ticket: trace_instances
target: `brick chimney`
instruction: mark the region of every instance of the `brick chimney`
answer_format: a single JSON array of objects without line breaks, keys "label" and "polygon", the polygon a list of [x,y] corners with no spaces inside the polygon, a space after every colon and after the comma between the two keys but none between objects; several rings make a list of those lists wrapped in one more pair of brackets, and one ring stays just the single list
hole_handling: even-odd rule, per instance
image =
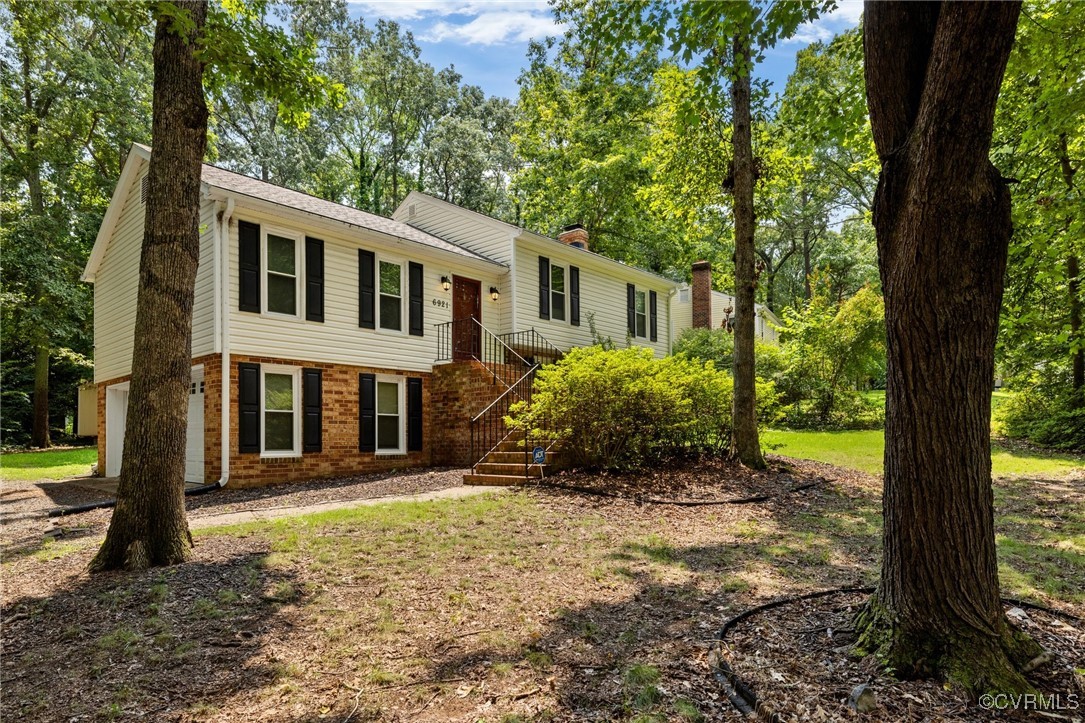
[{"label": "brick chimney", "polygon": [[712,273],[710,261],[697,261],[692,266],[692,328],[712,328]]},{"label": "brick chimney", "polygon": [[589,250],[588,234],[585,228],[580,224],[573,224],[564,227],[558,236],[558,240],[568,245],[586,250]]}]

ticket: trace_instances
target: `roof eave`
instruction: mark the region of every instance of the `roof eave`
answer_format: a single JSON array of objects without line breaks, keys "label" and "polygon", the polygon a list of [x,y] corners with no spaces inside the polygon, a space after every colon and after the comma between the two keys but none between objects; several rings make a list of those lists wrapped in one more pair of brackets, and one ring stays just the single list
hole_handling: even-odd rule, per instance
[{"label": "roof eave", "polygon": [[129,190],[142,160],[149,160],[150,154],[148,149],[142,145],[133,143],[130,149],[120,176],[115,187],[87,263],[80,278],[83,282],[93,283],[114,232]]}]

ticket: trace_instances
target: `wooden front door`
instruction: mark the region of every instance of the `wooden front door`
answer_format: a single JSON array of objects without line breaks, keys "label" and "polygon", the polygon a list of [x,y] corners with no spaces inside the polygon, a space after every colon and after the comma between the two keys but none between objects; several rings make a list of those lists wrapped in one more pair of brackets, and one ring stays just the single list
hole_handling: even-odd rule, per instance
[{"label": "wooden front door", "polygon": [[[453,358],[457,360],[481,358],[481,281],[453,276],[453,299],[452,303],[453,319]],[[477,322],[471,321],[472,316]]]}]

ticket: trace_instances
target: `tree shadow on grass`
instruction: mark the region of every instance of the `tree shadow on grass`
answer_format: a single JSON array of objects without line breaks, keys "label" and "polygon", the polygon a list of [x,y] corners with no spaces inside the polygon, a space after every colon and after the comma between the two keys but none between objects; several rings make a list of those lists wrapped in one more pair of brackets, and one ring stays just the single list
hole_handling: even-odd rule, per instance
[{"label": "tree shadow on grass", "polygon": [[271,685],[285,673],[263,653],[269,637],[281,635],[283,609],[304,595],[291,574],[268,568],[266,553],[241,544],[234,549],[200,554],[193,563],[135,574],[115,573],[76,579],[76,584],[46,596],[19,598],[2,607],[4,656],[0,680],[4,691],[0,719],[27,721],[52,721],[82,718],[106,720],[139,716],[154,720],[177,719],[183,711],[213,710],[238,690]]}]

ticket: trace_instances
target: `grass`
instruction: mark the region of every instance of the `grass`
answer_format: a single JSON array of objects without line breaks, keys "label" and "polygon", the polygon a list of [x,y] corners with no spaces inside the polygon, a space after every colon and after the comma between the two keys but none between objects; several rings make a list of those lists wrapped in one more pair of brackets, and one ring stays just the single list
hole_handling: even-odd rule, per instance
[{"label": "grass", "polygon": [[97,461],[97,447],[82,447],[59,450],[46,450],[3,454],[0,458],[0,481],[28,481],[55,480],[88,475],[92,464]]},{"label": "grass", "polygon": [[[762,443],[774,452],[791,457],[814,460],[874,474],[882,473],[884,450],[884,430],[843,431],[768,430],[762,435]],[[1029,452],[1007,449],[994,444],[992,451],[992,471],[995,476],[1044,475],[1063,475],[1081,467],[1083,463],[1080,458],[1071,455]]]}]

